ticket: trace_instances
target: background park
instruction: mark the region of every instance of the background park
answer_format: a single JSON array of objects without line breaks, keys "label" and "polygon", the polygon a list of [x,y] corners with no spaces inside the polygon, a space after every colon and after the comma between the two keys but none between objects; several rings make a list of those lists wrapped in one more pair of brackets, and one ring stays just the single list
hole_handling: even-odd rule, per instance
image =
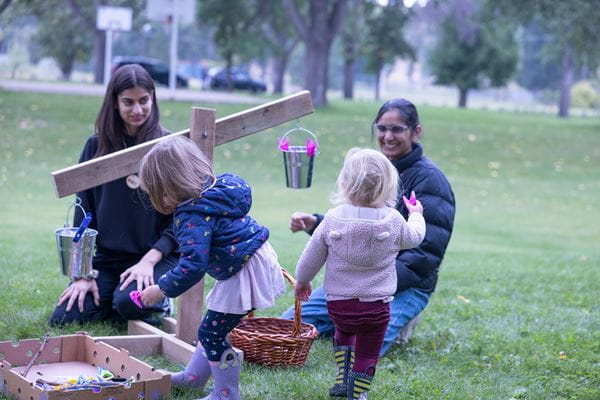
[{"label": "background park", "polygon": [[[320,145],[311,189],[285,189],[285,178],[277,140],[294,122],[215,148],[216,172],[235,171],[254,187],[252,215],[271,229],[271,239],[283,265],[292,272],[308,236],[289,233],[289,217],[293,211],[324,211],[345,152],[353,146],[376,147],[370,136],[370,124],[380,104],[391,97],[403,96],[416,103],[424,130],[423,142],[426,152],[450,178],[457,200],[455,230],[441,270],[438,286],[409,344],[395,346],[379,363],[371,399],[600,399],[600,271],[599,228],[600,121],[598,117],[598,78],[600,11],[594,1],[560,1],[538,0],[494,2],[460,0],[432,2],[306,1],[197,1],[192,26],[181,26],[178,63],[208,67],[244,66],[256,78],[267,78],[267,93],[253,96],[240,91],[214,92],[190,76],[188,90],[159,88],[162,125],[175,132],[188,127],[191,105],[215,108],[219,118],[305,87],[312,91],[316,112],[300,121],[318,136]],[[0,88],[0,279],[1,285],[0,340],[16,340],[86,331],[93,336],[124,334],[127,326],[107,323],[49,329],[46,322],[68,279],[60,275],[54,232],[64,221],[72,197],[57,200],[49,172],[76,163],[83,143],[91,133],[102,97],[59,93],[30,93]],[[56,1],[4,0],[0,2],[0,70],[3,86],[28,79],[41,87],[53,78],[42,71],[60,71],[59,86],[97,88],[103,80],[101,31],[85,28],[84,17],[95,18],[95,4],[132,7],[133,31],[114,35],[114,55],[159,57],[168,65],[168,32],[161,21],[148,20],[145,1]],[[247,364],[241,374],[243,399],[324,399],[335,369],[329,340],[316,340],[304,368],[267,368]],[[308,68],[319,64],[314,44],[300,26],[310,26],[310,14],[330,17],[331,41],[325,60],[325,80]],[[270,47],[256,36],[276,32],[287,29],[280,38],[297,40],[279,81],[274,67],[283,43]],[[344,74],[347,32],[355,35],[353,79]],[[274,306],[260,315],[277,316],[294,301],[291,289]],[[60,49],[76,49],[71,70],[65,69]],[[220,22],[237,25],[238,37],[223,37]],[[174,399],[196,399],[200,392],[174,392]],[[171,101],[186,92],[196,94],[201,101]],[[144,360],[156,367],[175,368],[161,358]],[[60,46],[43,42],[64,34]],[[313,7],[324,7],[321,13],[307,13]],[[154,35],[143,36],[148,23]],[[404,71],[413,77],[397,78]]]}]

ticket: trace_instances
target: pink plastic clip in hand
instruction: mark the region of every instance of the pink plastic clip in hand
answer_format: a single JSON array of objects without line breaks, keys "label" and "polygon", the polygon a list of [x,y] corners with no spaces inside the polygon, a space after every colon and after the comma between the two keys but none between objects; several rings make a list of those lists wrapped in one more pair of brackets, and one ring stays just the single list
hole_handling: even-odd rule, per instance
[{"label": "pink plastic clip in hand", "polygon": [[414,190],[411,194],[411,195],[409,199],[410,204],[414,206],[415,204],[416,206],[416,196],[414,192]]},{"label": "pink plastic clip in hand", "polygon": [[141,293],[137,290],[135,290],[129,293],[130,300],[131,299],[136,305],[136,306],[140,308],[140,309],[143,308],[143,302],[142,304]]}]

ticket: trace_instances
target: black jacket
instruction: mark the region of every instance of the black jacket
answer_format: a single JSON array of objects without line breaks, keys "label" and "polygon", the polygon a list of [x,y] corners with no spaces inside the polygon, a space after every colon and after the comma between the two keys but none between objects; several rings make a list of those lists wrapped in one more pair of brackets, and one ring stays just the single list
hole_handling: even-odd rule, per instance
[{"label": "black jacket", "polygon": [[[130,266],[137,262],[152,248],[159,250],[165,257],[177,249],[177,245],[172,228],[172,216],[161,215],[153,208],[147,194],[140,189],[132,189],[127,186],[124,177],[76,194],[81,198],[83,208],[92,213],[92,221],[90,227],[99,231],[96,241],[96,251],[93,262],[95,267]],[[97,137],[93,135],[88,139],[82,152],[79,162],[83,162],[94,158],[98,145]],[[82,214],[79,210],[75,212],[73,226],[79,226],[82,219]],[[128,147],[135,143],[127,143]]]},{"label": "black jacket", "polygon": [[[424,155],[421,144],[415,144],[412,151],[400,159],[391,161],[399,172],[401,180],[397,208],[406,219],[408,212],[402,201],[402,196],[410,197],[411,191],[415,191],[417,199],[423,204],[426,227],[426,235],[421,245],[416,248],[402,251],[398,254],[396,261],[397,279],[397,293],[410,288],[416,288],[429,292],[434,292],[438,277],[438,270],[442,261],[452,233],[455,213],[455,201],[452,189],[442,170]],[[320,224],[323,216],[315,214]]]}]

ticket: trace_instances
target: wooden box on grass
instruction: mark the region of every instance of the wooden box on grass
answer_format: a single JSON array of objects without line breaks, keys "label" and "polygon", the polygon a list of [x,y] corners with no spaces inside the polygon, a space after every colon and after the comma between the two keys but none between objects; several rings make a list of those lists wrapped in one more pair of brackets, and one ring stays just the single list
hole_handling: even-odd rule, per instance
[{"label": "wooden box on grass", "polygon": [[[84,334],[77,334],[49,338],[43,350],[24,378],[21,374],[40,348],[42,342],[37,339],[22,340],[18,342],[0,342],[0,391],[13,396],[20,400],[166,400],[170,400],[170,376],[162,373],[145,363],[130,356],[128,350],[118,349]],[[124,386],[102,388],[100,392],[95,393],[91,390],[67,391],[45,390],[35,384],[38,377],[50,382],[54,379],[84,375],[93,376],[97,375],[97,366],[111,371],[116,378],[135,378],[129,389]]]}]

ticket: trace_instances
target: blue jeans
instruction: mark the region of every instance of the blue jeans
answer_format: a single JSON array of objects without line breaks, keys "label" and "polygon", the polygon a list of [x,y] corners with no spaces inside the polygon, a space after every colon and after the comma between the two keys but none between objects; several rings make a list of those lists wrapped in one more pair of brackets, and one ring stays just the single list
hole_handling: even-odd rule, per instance
[{"label": "blue jeans", "polygon": [[[394,299],[390,304],[390,320],[385,335],[384,342],[379,355],[383,356],[390,347],[400,335],[403,328],[426,307],[432,294],[415,288],[411,288],[394,295]],[[335,330],[334,325],[329,316],[326,303],[326,295],[322,286],[313,291],[308,302],[303,303],[301,313],[302,321],[309,323],[315,326],[321,336],[332,336]],[[291,307],[282,314],[282,318],[289,319],[293,319],[294,311],[294,307]]]}]

